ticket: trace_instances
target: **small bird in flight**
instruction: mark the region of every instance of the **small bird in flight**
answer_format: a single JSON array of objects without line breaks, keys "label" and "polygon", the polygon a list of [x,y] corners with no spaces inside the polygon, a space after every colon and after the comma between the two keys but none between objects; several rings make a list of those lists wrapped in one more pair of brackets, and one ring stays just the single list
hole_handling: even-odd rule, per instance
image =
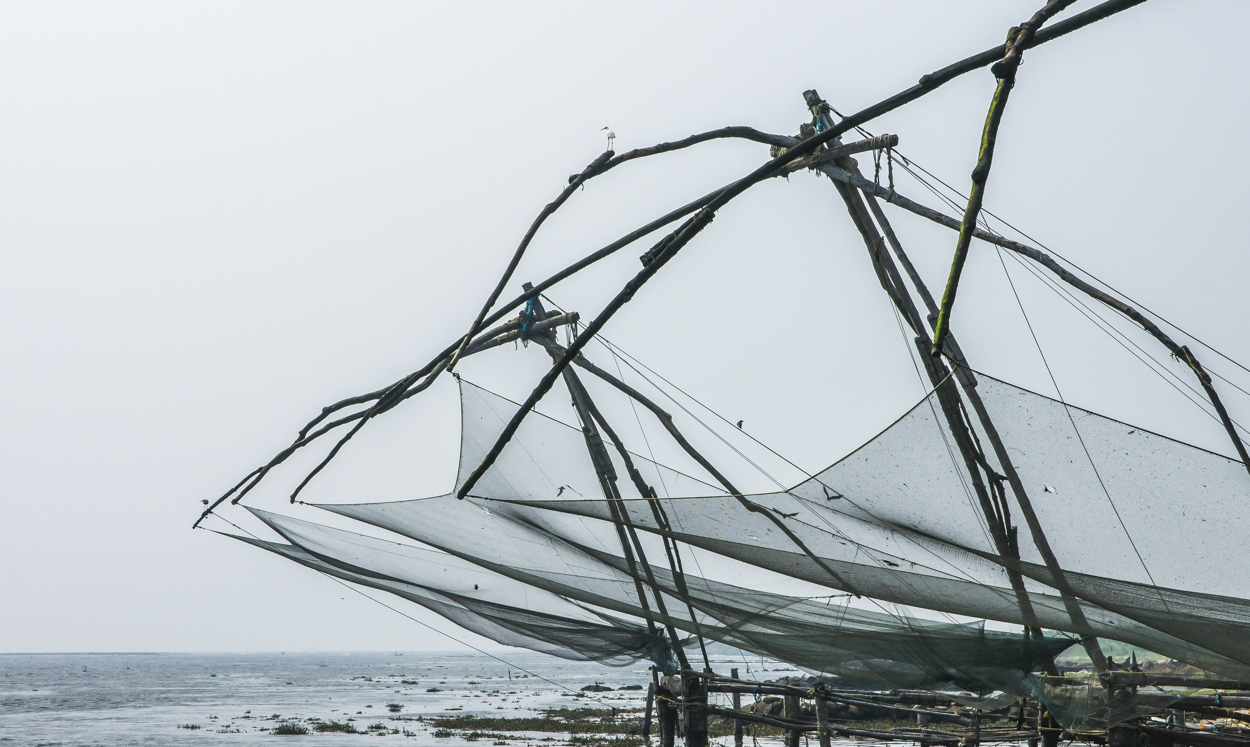
[{"label": "small bird in flight", "polygon": [[614,132],[610,128],[605,126],[606,127],[601,128],[601,131],[605,132],[608,140],[608,150],[612,150],[614,142],[615,136]]}]

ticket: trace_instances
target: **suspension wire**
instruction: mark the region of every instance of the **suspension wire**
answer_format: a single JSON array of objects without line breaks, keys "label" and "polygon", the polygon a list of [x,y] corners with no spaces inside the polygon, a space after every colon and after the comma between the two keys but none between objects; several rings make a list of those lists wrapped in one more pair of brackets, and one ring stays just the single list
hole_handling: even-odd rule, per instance
[{"label": "suspension wire", "polygon": [[[1087,303],[1065,286],[1041,272],[1032,265],[1013,253],[1011,258],[1056,292],[1071,298],[1070,304],[1078,304],[1097,316],[1101,322],[1148,358],[1150,362],[1156,365],[1190,391],[1201,398],[1202,394],[1185,379],[1173,371],[1161,365],[1159,361],[1129,338],[1121,331],[1092,309]],[[1216,373],[1208,371],[1242,393],[1250,396],[1250,392]],[[1205,409],[1209,401],[1201,399],[1196,404]],[[1245,432],[1245,428],[1239,423],[1232,421],[1240,428]],[[1216,415],[1210,416],[1218,420]]]},{"label": "suspension wire", "polygon": [[[701,426],[712,434],[726,446],[732,450],[741,458],[749,464],[783,491],[787,490],[786,486],[764,468],[754,461],[725,438],[717,431],[709,426],[680,402],[664,391],[659,389],[668,399]],[[600,337],[596,337],[609,351],[611,343]],[[709,412],[713,412],[719,419],[725,419],[704,406]],[[645,378],[635,367],[634,371]],[[626,366],[634,368],[627,360]]]},{"label": "suspension wire", "polygon": [[[1218,421],[1218,417],[1209,411],[1201,398],[1196,398],[1182,391],[1179,387],[1183,387],[1196,395],[1200,393],[1195,388],[1184,379],[1169,369],[1162,365],[1149,353],[1136,343],[1130,339],[1122,332],[1113,326],[1104,318],[1096,312],[1086,303],[1081,299],[1077,297],[1068,289],[1060,284],[1055,280],[1036,270],[1033,266],[1026,262],[1021,258],[1012,253],[1012,258],[1045,284],[1053,291],[1060,295],[1061,298],[1070,305],[1074,306],[1078,305],[1087,311],[1077,310],[1102,331],[1127,350],[1131,354],[1146,366],[1154,374],[1162,377],[1171,386],[1180,393],[1206,415]],[[954,208],[961,209],[957,204],[947,197],[921,177],[913,172],[905,165],[903,165],[904,170],[908,171],[915,179],[933,194],[947,204]],[[1234,383],[1223,376],[1213,371],[1208,372],[1244,394],[1250,396],[1250,392]],[[998,232],[993,230],[985,218],[981,217],[978,222],[980,223],[981,227],[990,232],[999,235]],[[1239,423],[1233,421],[1235,427],[1247,434],[1247,429]],[[1129,345],[1141,352],[1142,356],[1137,354],[1128,348]],[[1018,232],[1023,236],[1036,243],[1041,244],[1021,232]],[[1176,384],[1168,380],[1167,375],[1176,380]],[[1006,225],[1011,226],[996,216],[995,218]],[[939,180],[937,180],[949,189],[954,189]],[[1158,366],[1164,373],[1159,373],[1161,372],[1153,366]],[[1114,288],[1106,287],[1118,293]],[[1108,328],[1115,331],[1114,332],[1108,331]],[[1123,337],[1123,341],[1116,336]],[[1092,313],[1097,319],[1090,316]],[[982,211],[988,214],[989,211]],[[1105,324],[1107,328],[1101,326]],[[1143,360],[1142,355],[1146,356]],[[1092,275],[1090,277],[1096,280]],[[930,173],[925,171],[926,174]]]},{"label": "suspension wire", "polygon": [[[1115,294],[1191,339],[1243,371],[1250,373],[1250,368],[1242,364],[1121,291],[991,211],[983,208],[982,212],[1052,255],[1058,258],[1107,290]],[[946,196],[909,168],[913,166],[955,194],[967,199],[959,190],[953,187],[913,160],[908,159],[895,150],[902,160],[901,167],[945,203],[954,208],[959,209],[959,204]],[[1208,372],[1245,394],[1250,395],[1250,391],[1244,389],[1223,376],[1207,368]],[[982,224],[987,231],[1002,236],[999,232],[991,229],[987,221]]]},{"label": "suspension wire", "polygon": [[[710,414],[735,429],[750,440],[760,446],[792,467],[809,479],[816,477],[786,457],[744,430],[737,429],[732,422],[640,361],[618,346],[601,336],[598,338],[606,346],[620,354],[628,365],[646,381],[647,377],[632,364],[639,366],[658,379],[690,400]],[[655,388],[693,417],[705,428],[713,430],[692,414],[675,399],[661,388]],[[784,490],[784,486],[770,475],[765,474],[775,483]]]},{"label": "suspension wire", "polygon": [[[1064,399],[1031,324],[1003,258],[1001,248],[996,248],[1000,262],[1024,319],[1057,393],[1080,444],[1117,519],[1134,552],[1155,589],[1165,610],[1171,615],[1171,607],[1159,586],[1140,552],[1135,541],[1128,530],[1118,509],[1108,490],[1076,424],[1069,407]],[[1186,646],[1196,655],[1195,648],[1191,642],[1185,641]]]},{"label": "suspension wire", "polygon": [[[1250,374],[1250,368],[1237,361],[1121,291],[991,211],[983,207],[981,212],[991,217],[1048,253],[1060,259],[1106,289],[1171,327],[1245,372]],[[957,210],[962,210],[958,203],[940,194],[909,168],[912,164],[922,172],[961,198],[966,202],[969,197],[893,147],[887,154],[887,158],[897,154],[901,160],[900,165],[918,181],[924,185],[944,202]],[[1225,378],[1207,369],[1212,374],[1250,396],[1250,393]],[[861,126],[854,128],[866,137],[873,137],[872,133]],[[841,118],[846,118],[830,105],[831,111]],[[988,224],[984,224],[989,231]]]},{"label": "suspension wire", "polygon": [[[626,366],[629,367],[645,381],[662,394],[698,423],[701,427],[711,433],[732,450],[741,458],[774,483],[785,493],[804,505],[809,502],[794,495],[778,480],[770,473],[751,459],[735,446],[728,441],[717,431],[711,427],[661,387],[659,387],[630,362],[632,361],[657,377],[696,403],[702,408],[727,424],[732,425],[728,420],[712,409],[670,382],[637,359],[602,336],[598,335],[594,338],[608,350],[615,360],[620,373],[620,363],[623,359]],[[814,515],[829,527],[829,533],[851,542],[869,558],[880,567],[884,566],[882,560],[874,555],[872,548],[866,547],[843,534],[819,512],[811,511]],[[909,624],[900,614],[885,607],[880,600],[868,598],[870,602],[876,606],[885,614],[905,625]],[[810,479],[817,479],[765,444],[747,434],[750,439],[793,466]],[[710,589],[710,581],[704,572],[696,555],[692,553],[698,571],[704,582],[705,591],[714,598],[718,596]],[[545,295],[542,297],[563,313],[564,309]],[[680,514],[677,518],[679,528],[683,534],[687,533],[681,523]],[[952,565],[953,569],[966,575],[962,570]],[[652,462],[658,466],[654,459],[654,455],[652,453]],[[970,575],[968,580],[974,580]],[[639,421],[640,429],[642,423]]]},{"label": "suspension wire", "polygon": [[[704,404],[659,374],[623,349],[609,341],[603,340],[608,345],[625,359],[625,364],[633,370],[645,381],[670,400],[681,406],[675,399],[638,370],[630,361],[632,361],[677,391],[689,398],[717,418],[729,425],[734,425],[730,421],[708,406]],[[874,549],[866,546],[840,532],[818,511],[812,511],[813,514],[829,527],[828,533],[841,538],[853,544],[880,566],[882,562],[872,553],[879,552]],[[971,502],[971,491],[968,486],[966,477],[958,467],[954,454],[953,448],[944,430],[938,429],[944,441],[948,456],[952,461],[956,473],[960,479],[962,488]],[[765,444],[744,431],[737,431],[745,435],[759,445],[788,463],[807,477],[824,486],[828,486],[816,476],[811,474]],[[921,549],[953,570],[956,574],[966,578],[973,582],[980,583],[963,569],[951,564],[949,561],[934,555],[932,551],[920,544]],[[794,495],[789,489],[781,488],[784,492],[799,501],[810,506],[819,506],[819,504]],[[877,518],[874,512],[848,498],[851,504],[873,517]],[[704,428],[715,433],[705,422],[695,419]],[[973,512],[981,521],[979,508],[973,507]],[[949,573],[930,566],[923,566],[940,573]],[[931,400],[927,399],[931,411],[933,411],[933,405]],[[987,531],[986,525],[982,524],[982,529]],[[917,365],[913,357],[913,366]],[[822,532],[818,527],[811,527]],[[683,407],[683,411],[690,412]],[[937,416],[934,411],[935,421]]]},{"label": "suspension wire", "polygon": [[[1201,393],[1182,377],[1165,366],[1158,360],[1077,297],[1073,297],[1071,293],[1061,286],[1056,288],[1055,282],[1013,254],[1013,259],[1033,275],[1048,288],[1089,320],[1099,329],[1142,363],[1153,373],[1187,399],[1205,414],[1216,422],[1220,422],[1218,416],[1207,409],[1209,405],[1201,397]],[[1246,428],[1230,417],[1230,421],[1244,434],[1250,435]]]},{"label": "suspension wire", "polygon": [[1002,257],[1001,248],[997,254],[1014,296],[1053,386],[1093,471],[1124,533],[1152,584],[1157,587],[1155,580],[1112,498],[1076,424],[1038,339],[1009,272]]},{"label": "suspension wire", "polygon": [[[783,487],[784,492],[808,508],[809,511],[829,529],[825,530],[806,522],[800,522],[817,531],[824,532],[843,539],[852,544],[869,559],[879,567],[885,567],[885,562],[875,554],[879,552],[873,548],[866,546],[841,532],[818,510],[812,510],[812,506],[821,507],[816,503],[795,495]],[[680,407],[682,405],[629,362],[631,360],[701,406],[704,409],[731,426],[731,422],[669,381],[621,348],[604,339],[605,347],[611,345],[614,350],[624,358],[629,358],[624,363],[632,369],[645,381]],[[970,582],[984,585],[964,569],[953,564],[948,560],[936,555],[932,550],[922,545],[918,544],[919,549],[945,566],[950,570],[941,571],[936,567],[923,564],[917,564],[944,575],[966,578]],[[816,477],[808,473],[765,444],[751,436],[750,439],[793,466],[809,478],[815,480],[822,485],[826,485]],[[880,600],[869,597],[865,597],[885,614],[894,618],[905,625],[909,625],[904,616],[883,606]],[[959,478],[966,495],[971,499],[971,494],[964,475],[956,464],[955,471]],[[939,428],[950,459],[954,462],[955,457],[951,445],[944,432]],[[1008,599],[1008,591],[999,589],[991,589],[1004,599]],[[695,418],[702,427],[716,434],[706,423]],[[875,514],[867,508],[854,504],[859,508],[875,518]],[[974,515],[981,521],[979,510],[974,510]],[[933,406],[931,400],[927,400],[931,410]],[[987,531],[986,526],[981,524],[983,531]],[[690,413],[686,408],[682,407],[683,411]]]},{"label": "suspension wire", "polygon": [[[367,599],[388,609],[427,629],[497,661],[556,687],[590,699],[607,707],[612,707],[607,702],[551,680],[493,654],[434,627],[368,594],[348,583],[319,569],[312,569],[326,578],[337,583]],[[218,514],[212,514],[236,529],[259,541],[264,542],[253,533]]]},{"label": "suspension wire", "polygon": [[[670,498],[671,496],[664,482],[660,464],[656,459],[634,401],[632,397],[627,397],[635,416],[637,424],[662,487],[665,492],[665,498]],[[703,570],[693,546],[687,545],[690,556],[694,561],[704,586],[704,590],[714,599],[720,600],[719,596],[713,591],[709,580]],[[624,383],[624,375],[620,365],[620,358],[608,347],[616,365],[620,379]],[[677,518],[679,528],[683,534],[687,533],[681,522],[680,514]],[[676,539],[673,544],[676,550]],[[680,560],[677,555],[679,565]]]}]

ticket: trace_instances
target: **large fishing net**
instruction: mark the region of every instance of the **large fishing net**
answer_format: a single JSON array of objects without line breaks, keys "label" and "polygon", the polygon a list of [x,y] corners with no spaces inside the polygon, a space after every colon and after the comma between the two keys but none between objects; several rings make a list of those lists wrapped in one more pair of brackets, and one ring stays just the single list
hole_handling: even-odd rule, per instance
[{"label": "large fishing net", "polygon": [[[780,659],[858,687],[926,687],[1040,697],[1068,724],[1113,723],[1143,709],[1137,702],[1114,703],[1033,676],[1074,640],[1053,635],[1042,638],[987,629],[984,624],[937,621],[851,603],[850,596],[946,613],[1124,641],[1225,676],[1250,681],[1250,602],[1242,598],[1249,570],[1235,559],[1244,531],[1240,507],[1250,496],[1250,482],[1241,463],[980,375],[977,389],[1010,455],[1058,566],[1048,564],[1024,528],[1017,537],[1019,559],[1000,555],[975,492],[974,479],[1002,480],[1003,466],[988,452],[974,477],[959,453],[935,391],[853,454],[787,491],[739,497],[636,455],[631,458],[647,480],[661,481],[669,497],[647,498],[628,479],[617,484],[624,501],[607,502],[581,430],[532,413],[464,501],[450,495],[401,502],[322,505],[324,509],[417,540],[433,552],[257,511],[289,544],[255,543],[323,572],[406,597],[500,643],[615,663],[648,656],[662,663],[665,626]],[[458,489],[517,410],[517,404],[461,381],[463,428]],[[666,541],[674,548],[700,548],[706,567],[745,567],[847,593],[841,600],[764,592],[760,583],[731,583],[666,565]],[[622,541],[625,525],[642,533],[631,550]],[[1202,537],[1204,542],[1177,548],[1173,537]],[[618,454],[609,455],[619,475],[627,472]],[[1010,573],[1023,577],[1014,590]]]}]

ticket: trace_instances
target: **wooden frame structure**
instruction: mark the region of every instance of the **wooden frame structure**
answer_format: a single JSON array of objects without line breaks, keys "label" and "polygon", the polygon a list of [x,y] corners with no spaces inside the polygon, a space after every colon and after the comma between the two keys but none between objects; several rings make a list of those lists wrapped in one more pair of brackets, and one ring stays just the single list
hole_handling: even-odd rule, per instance
[{"label": "wooden frame structure", "polygon": [[[1013,510],[1017,510],[1075,626],[1087,628],[1081,640],[1105,689],[1127,688],[1147,703],[1152,695],[1137,691],[1144,686],[1250,690],[1250,685],[1218,679],[1166,678],[1113,670],[1097,642],[1043,530],[1009,452],[977,391],[977,381],[950,327],[961,270],[973,237],[1004,248],[1040,265],[1062,281],[1136,322],[1195,373],[1248,471],[1250,458],[1207,372],[1189,348],[1174,341],[1144,313],[1079,279],[1043,251],[976,228],[999,127],[1023,52],[1145,1],[1110,0],[1053,25],[1044,25],[1074,0],[1052,0],[1009,34],[1006,43],[922,77],[915,86],[837,122],[815,89],[802,94],[813,119],[794,137],[768,134],[748,127],[728,127],[618,155],[608,150],[579,172],[534,221],[469,329],[422,368],[383,388],[329,405],[300,431],[296,440],[206,508],[196,525],[228,500],[237,503],[294,453],[330,433],[348,430],[290,496],[291,501],[369,421],[417,395],[466,357],[515,341],[537,342],[553,363],[457,493],[466,498],[535,406],[560,379],[569,391],[650,634],[666,638],[679,668],[664,677],[656,670],[648,694],[644,733],[649,735],[653,705],[662,747],[673,747],[680,725],[687,747],[706,747],[709,715],[734,719],[736,745],[742,745],[743,723],[760,723],[787,730],[786,745],[797,747],[802,734],[814,732],[823,747],[835,736],[970,746],[995,741],[1055,745],[1064,733],[1042,708],[1019,706],[1016,729],[982,729],[980,711],[957,711],[955,702],[930,693],[884,693],[749,682],[713,673],[702,636],[696,631],[705,667],[696,671],[687,660],[680,636],[669,622],[663,596],[628,512],[617,506],[622,499],[608,444],[616,451],[637,491],[648,500],[658,527],[668,526],[663,508],[573,368],[604,381],[648,410],[680,447],[748,511],[765,516],[813,561],[845,587],[851,587],[771,511],[746,498],[676,427],[671,416],[650,399],[584,358],[581,351],[634,295],[708,225],[729,202],[762,181],[808,168],[828,176],[864,243],[876,277],[908,327],[940,405],[942,417],[963,462],[998,556],[1020,561]],[[772,146],[771,159],[748,175],[648,223],[538,284],[525,283],[522,294],[501,306],[496,305],[539,229],[583,184],[625,163],[723,138],[740,138]],[[998,83],[987,117],[966,211],[960,220],[925,207],[861,175],[850,155],[890,150],[899,143],[896,135],[882,135],[844,144],[841,137],[868,121],[922,97],[957,76],[991,65]],[[546,311],[541,293],[613,253],[674,224],[678,224],[641,255],[642,268],[587,325],[578,314]],[[917,273],[880,205],[883,201],[958,231],[951,271],[940,305]],[[1250,737],[1185,732],[1183,718],[1167,727],[1141,723],[1083,737],[1119,746],[1148,740],[1201,747],[1250,746]],[[959,728],[873,731],[831,722],[829,704],[865,706],[933,719]],[[1250,696],[1155,698],[1160,704],[1207,715],[1248,720],[1232,709],[1250,706]],[[1027,632],[1043,635],[1019,569],[1005,566]],[[744,694],[781,695],[786,709],[781,718],[742,711],[739,701]],[[663,537],[666,561],[692,620],[698,619],[688,597],[678,544]],[[973,426],[973,416],[1004,474],[990,470]],[[733,709],[709,705],[709,694],[731,694]],[[563,326],[572,331],[570,344],[561,345],[553,332]],[[1051,664],[1046,680],[1053,686],[1068,686]],[[801,717],[804,699],[814,704],[815,719]]]}]

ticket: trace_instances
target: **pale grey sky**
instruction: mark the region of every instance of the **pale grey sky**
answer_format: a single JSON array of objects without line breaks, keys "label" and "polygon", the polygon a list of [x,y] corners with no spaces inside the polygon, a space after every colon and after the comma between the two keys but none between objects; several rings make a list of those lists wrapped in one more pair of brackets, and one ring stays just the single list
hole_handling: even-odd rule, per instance
[{"label": "pale grey sky", "polygon": [[[0,391],[6,415],[0,441],[0,651],[426,649],[452,644],[302,568],[190,526],[202,506],[285,445],[322,404],[379,387],[420,366],[466,329],[533,216],[606,145],[600,127],[613,127],[618,152],[735,123],[790,135],[808,118],[800,93],[813,87],[846,113],[909,87],[920,75],[995,44],[1041,2],[759,3],[5,3],[0,6]],[[1244,316],[1247,143],[1244,93],[1250,53],[1240,36],[1250,13],[1245,3],[1156,0],[1028,53],[1004,122],[986,206],[1047,245],[1240,361],[1250,361]],[[860,242],[827,180],[802,173],[762,185],[733,203],[609,325],[606,335],[809,469],[821,468],[888,424],[924,393]],[[621,167],[579,191],[539,235],[505,297],[637,226],[758,166],[768,155],[766,145],[725,141]],[[1012,274],[1064,394],[1072,402],[1227,453],[1224,432],[1018,268]],[[454,388],[447,381],[367,429],[309,493],[310,500],[381,500],[432,494],[449,488],[457,457]],[[1049,395],[1054,393],[992,249],[974,244],[954,322],[972,365]],[[900,135],[900,151],[964,190],[994,81],[981,70],[868,127]],[[590,318],[635,271],[644,241],[549,295]],[[515,398],[525,396],[545,366],[540,352],[507,349],[465,363],[462,374]],[[943,285],[955,235],[903,214],[895,226],[933,289]],[[256,496],[257,504],[281,509],[302,461]],[[1223,386],[1233,417],[1250,421],[1250,398]],[[935,208],[942,205],[899,172],[898,190]],[[1207,353],[1210,367],[1249,387],[1230,365]]]}]

